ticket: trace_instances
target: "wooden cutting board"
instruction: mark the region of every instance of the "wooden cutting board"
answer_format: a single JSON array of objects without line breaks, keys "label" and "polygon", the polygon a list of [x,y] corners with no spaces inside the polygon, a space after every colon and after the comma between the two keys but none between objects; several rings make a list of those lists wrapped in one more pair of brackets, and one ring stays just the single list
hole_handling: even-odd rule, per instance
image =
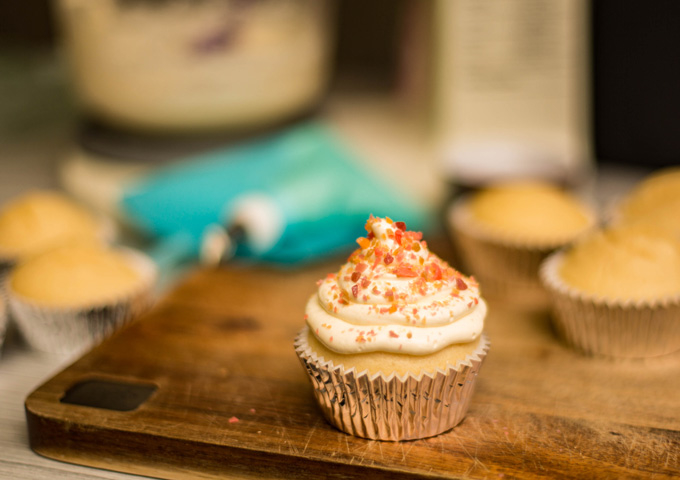
[{"label": "wooden cutting board", "polygon": [[119,471],[169,478],[342,478],[366,476],[370,478],[442,477],[449,478],[662,478],[680,475],[680,354],[642,361],[617,361],[583,357],[556,340],[546,315],[516,313],[506,305],[491,302],[486,330],[493,341],[466,419],[454,430],[430,439],[397,443],[371,441],[345,435],[327,424],[313,401],[311,387],[292,347],[295,334],[302,327],[304,302],[314,290],[316,281],[336,266],[324,266],[289,272],[230,267],[196,272],[160,302],[152,311],[36,389],[25,401],[31,447],[39,454],[58,460]]}]

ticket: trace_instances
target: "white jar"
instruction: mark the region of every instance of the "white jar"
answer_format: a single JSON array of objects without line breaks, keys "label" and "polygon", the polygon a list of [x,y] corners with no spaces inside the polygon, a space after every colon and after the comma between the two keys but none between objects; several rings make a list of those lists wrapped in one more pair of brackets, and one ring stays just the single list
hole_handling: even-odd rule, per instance
[{"label": "white jar", "polygon": [[76,94],[87,112],[105,123],[129,129],[165,132],[187,132],[221,129],[241,130],[280,122],[313,107],[324,92],[327,78],[330,37],[330,0],[57,0],[58,11]]}]

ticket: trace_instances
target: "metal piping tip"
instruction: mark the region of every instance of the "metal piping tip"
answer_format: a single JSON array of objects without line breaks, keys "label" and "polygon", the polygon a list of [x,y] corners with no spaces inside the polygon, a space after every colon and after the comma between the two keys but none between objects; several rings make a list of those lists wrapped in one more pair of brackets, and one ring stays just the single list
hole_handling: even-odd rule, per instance
[{"label": "metal piping tip", "polygon": [[205,265],[215,266],[227,263],[234,257],[238,244],[243,242],[246,237],[246,230],[241,224],[231,225],[226,229],[220,225],[211,225],[206,231],[201,245],[200,258],[201,262]]}]

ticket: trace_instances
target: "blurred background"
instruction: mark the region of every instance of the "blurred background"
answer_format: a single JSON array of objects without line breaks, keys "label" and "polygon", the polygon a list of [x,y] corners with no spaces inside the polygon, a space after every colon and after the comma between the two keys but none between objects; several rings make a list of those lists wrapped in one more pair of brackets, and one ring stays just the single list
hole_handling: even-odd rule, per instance
[{"label": "blurred background", "polygon": [[[290,244],[328,229],[327,218],[355,220],[370,211],[413,219],[410,227],[436,230],[440,212],[455,193],[510,177],[538,177],[580,190],[608,189],[608,182],[677,163],[680,158],[680,57],[680,4],[671,0],[658,0],[651,5],[638,0],[481,1],[469,0],[75,0],[0,0],[0,200],[5,201],[32,187],[55,187],[156,240],[177,239],[178,230],[192,238],[180,249],[184,255],[218,257],[226,252],[225,235],[236,219],[261,217],[281,209],[278,234],[245,219],[252,238],[262,240],[241,252],[245,255],[292,262],[343,248],[355,233],[292,253]],[[294,222],[307,226],[283,239],[281,232]],[[221,235],[207,235],[209,225],[222,227]],[[249,197],[264,192],[267,202]]]}]

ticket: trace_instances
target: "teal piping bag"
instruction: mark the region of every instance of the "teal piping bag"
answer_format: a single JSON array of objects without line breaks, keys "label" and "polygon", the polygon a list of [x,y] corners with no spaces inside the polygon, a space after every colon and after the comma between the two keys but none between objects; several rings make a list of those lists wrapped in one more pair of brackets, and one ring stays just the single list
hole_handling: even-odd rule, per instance
[{"label": "teal piping bag", "polygon": [[158,240],[156,248],[150,253],[162,267],[182,260],[203,258],[214,261],[233,256],[271,263],[294,264],[315,260],[354,248],[356,239],[365,234],[363,226],[369,215],[386,216],[406,222],[410,229],[425,230],[431,227],[434,215],[428,208],[368,168],[327,128],[318,123],[306,123],[271,136],[182,161],[140,179],[127,189],[121,201],[122,212],[130,221]]}]

